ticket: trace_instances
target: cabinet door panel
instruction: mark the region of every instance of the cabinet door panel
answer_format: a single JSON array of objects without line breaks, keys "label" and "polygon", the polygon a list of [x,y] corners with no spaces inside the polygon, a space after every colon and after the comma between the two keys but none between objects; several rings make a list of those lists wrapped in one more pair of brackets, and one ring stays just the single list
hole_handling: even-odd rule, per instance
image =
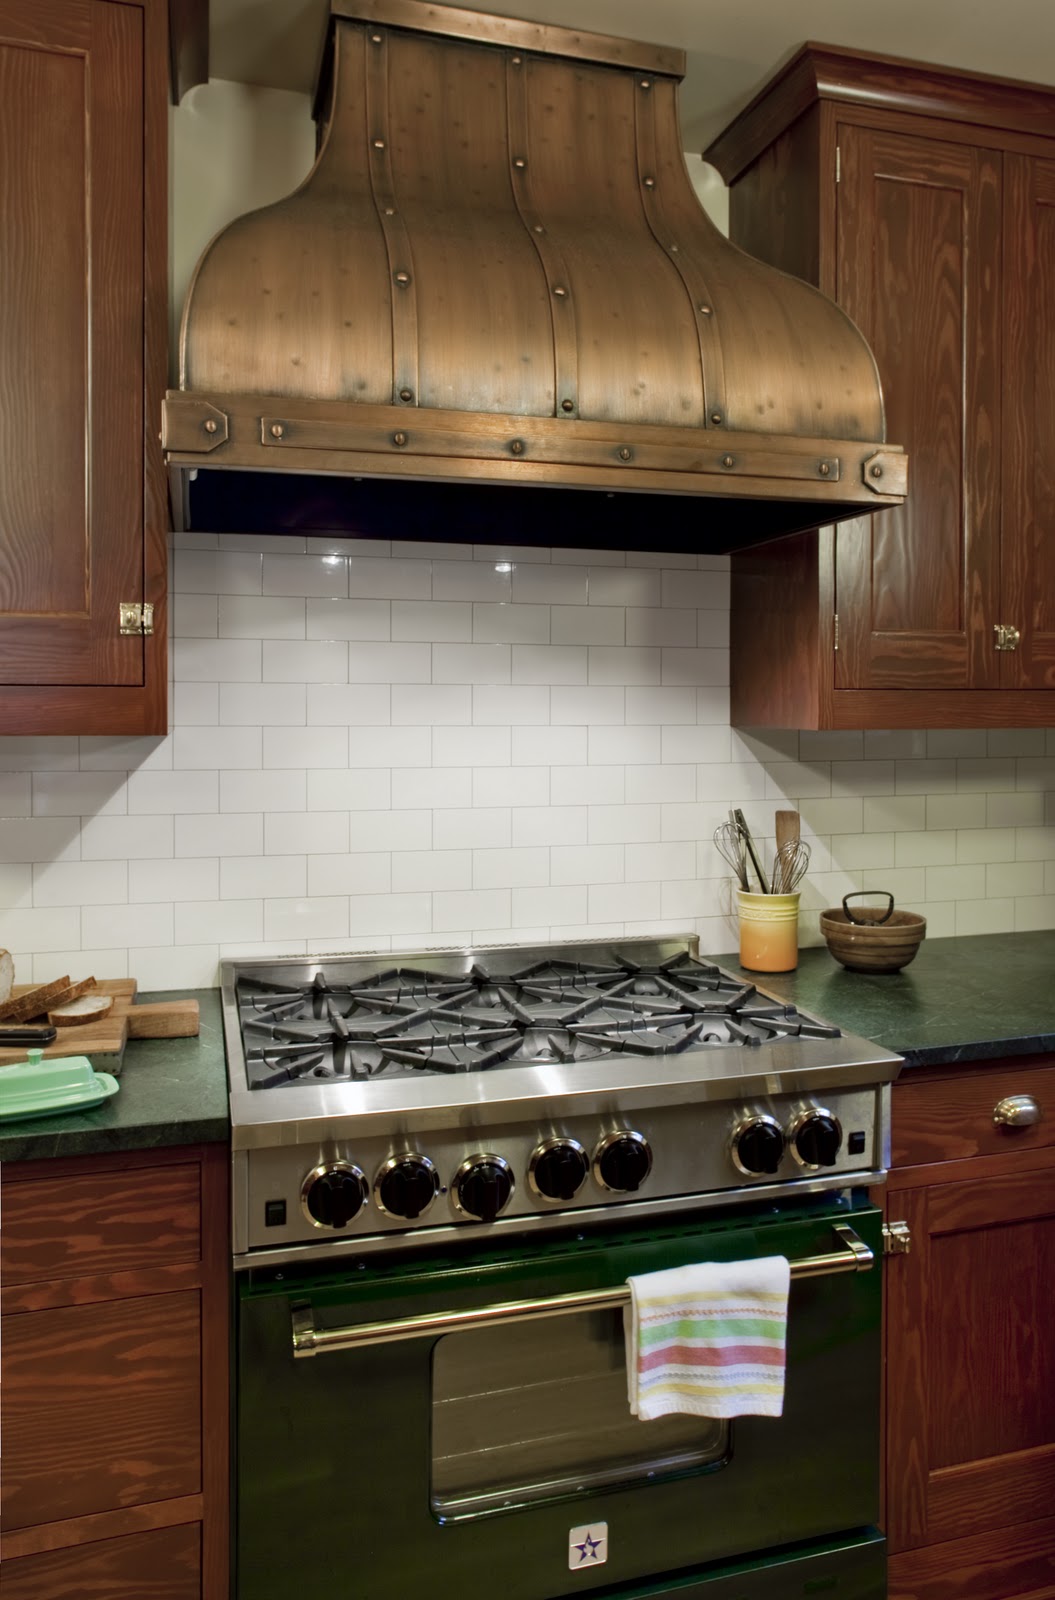
[{"label": "cabinet door panel", "polygon": [[1007,325],[1004,424],[1005,511],[1003,532],[1004,578],[1000,621],[1018,628],[1022,636],[1018,649],[1001,655],[1005,687],[1055,687],[1055,419],[1055,162],[1009,155],[1006,159],[1007,229],[1012,245],[1006,264]]},{"label": "cabinet door panel", "polygon": [[200,1600],[200,1532],[198,1524],[187,1525],[4,1560],[0,1586],[5,1600]]},{"label": "cabinet door panel", "polygon": [[144,584],[143,519],[143,17],[138,7],[101,0],[21,0],[0,2],[0,226],[4,285],[0,306],[0,685],[138,685],[144,680],[144,641],[118,632],[118,602],[142,600]]},{"label": "cabinet door panel", "polygon": [[1045,1154],[1042,1164],[1023,1174],[1011,1168],[1003,1176],[903,1191],[890,1198],[890,1217],[910,1223],[912,1252],[887,1263],[887,1520],[892,1550],[899,1551],[1027,1524],[1048,1513],[1055,1488],[1055,1329],[1050,1314],[1050,1287],[1055,1278],[1055,1159]]},{"label": "cabinet door panel", "polygon": [[910,491],[906,505],[839,527],[836,537],[836,589],[840,631],[835,677],[837,688],[964,688],[996,685],[999,668],[992,646],[991,612],[997,571],[998,501],[1000,238],[1001,158],[997,153],[842,124],[838,132],[842,171],[837,201],[838,299],[871,341],[883,380],[888,436],[909,449]]},{"label": "cabinet door panel", "polygon": [[201,1364],[200,1297],[196,1290],[4,1317],[2,1331],[4,1417],[3,1526],[11,1530],[197,1493],[201,1488]]}]

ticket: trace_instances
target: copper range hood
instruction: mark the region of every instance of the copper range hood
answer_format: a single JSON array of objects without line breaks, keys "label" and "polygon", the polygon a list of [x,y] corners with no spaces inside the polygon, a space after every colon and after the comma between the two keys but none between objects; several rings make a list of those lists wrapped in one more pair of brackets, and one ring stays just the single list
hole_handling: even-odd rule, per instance
[{"label": "copper range hood", "polygon": [[353,533],[639,547],[643,542],[721,551],[900,502],[906,491],[906,456],[886,442],[881,386],[869,346],[843,311],[813,288],[749,257],[719,234],[696,199],[682,155],[677,108],[682,51],[407,0],[334,0],[317,101],[318,158],[306,182],[287,199],[238,219],[213,240],[198,264],[185,305],[180,344],[180,388],[165,399],[163,431],[178,526],[348,530]]}]

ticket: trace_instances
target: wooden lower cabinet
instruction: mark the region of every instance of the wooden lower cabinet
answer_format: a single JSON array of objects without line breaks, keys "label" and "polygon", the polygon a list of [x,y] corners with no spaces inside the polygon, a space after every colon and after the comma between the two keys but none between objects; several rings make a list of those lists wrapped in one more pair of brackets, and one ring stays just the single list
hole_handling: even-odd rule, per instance
[{"label": "wooden lower cabinet", "polygon": [[[1035,1056],[1022,1061],[907,1073],[893,1093],[892,1171],[885,1199],[888,1223],[908,1223],[912,1249],[886,1260],[886,1529],[890,1543],[890,1600],[1055,1600],[1055,1064]],[[995,1106],[1012,1095],[1028,1096],[1041,1115],[1034,1124],[1005,1128],[994,1122]]]},{"label": "wooden lower cabinet", "polygon": [[0,1596],[16,1600],[226,1600],[228,1592],[228,1363],[229,1249],[226,1147],[205,1146],[66,1161],[36,1161],[3,1168],[2,1301],[0,1415],[3,1443]]}]

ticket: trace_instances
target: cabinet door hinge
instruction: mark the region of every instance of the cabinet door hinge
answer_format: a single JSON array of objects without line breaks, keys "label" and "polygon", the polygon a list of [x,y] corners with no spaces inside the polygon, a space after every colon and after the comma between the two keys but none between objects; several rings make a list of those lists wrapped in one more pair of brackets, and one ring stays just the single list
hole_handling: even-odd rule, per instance
[{"label": "cabinet door hinge", "polygon": [[994,625],[995,643],[995,650],[1005,652],[1013,652],[1021,641],[1021,634],[1019,629],[1011,625]]},{"label": "cabinet door hinge", "polygon": [[834,640],[833,647],[836,653],[839,649],[840,627],[839,616],[837,613],[833,614],[834,632]]},{"label": "cabinet door hinge", "polygon": [[835,183],[839,184],[841,177],[841,151],[839,146],[836,146],[835,157]]},{"label": "cabinet door hinge", "polygon": [[153,635],[153,621],[154,607],[152,603],[123,603],[119,603],[119,631],[121,635],[148,636]]},{"label": "cabinet door hinge", "polygon": [[911,1237],[908,1223],[900,1220],[883,1225],[883,1256],[911,1253]]}]

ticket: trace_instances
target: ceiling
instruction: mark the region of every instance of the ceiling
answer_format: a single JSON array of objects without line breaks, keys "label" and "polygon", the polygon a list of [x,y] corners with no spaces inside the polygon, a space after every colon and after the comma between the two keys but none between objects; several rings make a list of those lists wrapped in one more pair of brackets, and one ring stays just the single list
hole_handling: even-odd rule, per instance
[{"label": "ceiling", "polygon": [[[651,0],[647,7],[634,0],[460,0],[465,8],[679,46],[687,51],[688,65],[680,100],[685,149],[700,152],[799,45],[807,39],[1032,81],[1055,83],[1055,5],[1046,0],[887,0],[873,5],[864,0],[714,0]],[[311,89],[330,0],[211,0],[211,76],[306,93]]]}]

